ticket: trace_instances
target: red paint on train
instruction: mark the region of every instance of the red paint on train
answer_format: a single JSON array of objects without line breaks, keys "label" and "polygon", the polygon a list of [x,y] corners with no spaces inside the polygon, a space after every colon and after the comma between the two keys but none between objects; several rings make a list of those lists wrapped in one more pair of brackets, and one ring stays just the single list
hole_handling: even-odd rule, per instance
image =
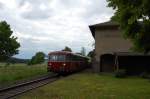
[{"label": "red paint on train", "polygon": [[78,71],[83,69],[87,67],[88,65],[88,58],[80,55],[69,52],[61,51],[55,51],[57,52],[53,52],[49,53],[48,68],[47,66],[48,71],[59,73],[70,73]]}]

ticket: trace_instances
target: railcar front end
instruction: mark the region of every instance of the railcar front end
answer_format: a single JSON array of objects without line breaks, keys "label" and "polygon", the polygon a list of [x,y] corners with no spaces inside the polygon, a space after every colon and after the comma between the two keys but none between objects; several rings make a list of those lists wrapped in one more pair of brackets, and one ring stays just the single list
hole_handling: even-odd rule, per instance
[{"label": "railcar front end", "polygon": [[57,54],[52,54],[50,55],[49,56],[48,67],[48,71],[59,73],[66,72],[68,72],[68,67],[70,64],[70,63],[65,61],[65,57],[67,57],[65,55]]}]

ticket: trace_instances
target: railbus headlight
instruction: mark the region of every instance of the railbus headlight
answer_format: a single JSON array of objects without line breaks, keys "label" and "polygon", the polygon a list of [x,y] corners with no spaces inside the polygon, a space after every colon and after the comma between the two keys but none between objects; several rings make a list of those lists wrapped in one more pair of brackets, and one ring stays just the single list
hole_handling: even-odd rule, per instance
[{"label": "railbus headlight", "polygon": [[63,65],[64,66],[66,66],[65,62]]},{"label": "railbus headlight", "polygon": [[53,64],[49,63],[50,66]]}]

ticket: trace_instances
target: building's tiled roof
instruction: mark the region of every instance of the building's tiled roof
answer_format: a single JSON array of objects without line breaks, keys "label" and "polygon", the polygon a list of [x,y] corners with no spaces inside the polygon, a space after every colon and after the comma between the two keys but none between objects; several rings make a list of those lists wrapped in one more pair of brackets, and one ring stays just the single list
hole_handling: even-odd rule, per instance
[{"label": "building's tiled roof", "polygon": [[107,26],[118,26],[118,23],[113,21],[108,21],[106,22],[97,24],[91,25],[89,26],[99,27],[101,27],[104,26],[102,27]]},{"label": "building's tiled roof", "polygon": [[112,21],[108,21],[106,22],[97,24],[91,25],[89,27],[92,33],[93,37],[95,37],[95,30],[96,28],[100,29],[104,29],[102,30],[107,29],[116,28],[117,27],[118,29],[119,25],[117,22]]}]

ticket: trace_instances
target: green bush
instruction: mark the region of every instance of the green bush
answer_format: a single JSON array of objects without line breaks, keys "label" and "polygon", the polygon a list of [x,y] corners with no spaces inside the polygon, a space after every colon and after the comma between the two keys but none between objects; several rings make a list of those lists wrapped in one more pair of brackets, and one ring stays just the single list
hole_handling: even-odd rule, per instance
[{"label": "green bush", "polygon": [[140,77],[145,78],[150,78],[150,73],[146,72],[142,72],[140,75]]},{"label": "green bush", "polygon": [[115,71],[115,77],[120,78],[124,78],[128,75],[126,75],[126,70],[122,69],[118,69],[120,70]]},{"label": "green bush", "polygon": [[28,65],[31,65],[43,63],[45,61],[44,57],[45,59],[45,54],[42,52],[38,52],[34,55],[36,56],[31,57],[33,58],[28,62]]}]

